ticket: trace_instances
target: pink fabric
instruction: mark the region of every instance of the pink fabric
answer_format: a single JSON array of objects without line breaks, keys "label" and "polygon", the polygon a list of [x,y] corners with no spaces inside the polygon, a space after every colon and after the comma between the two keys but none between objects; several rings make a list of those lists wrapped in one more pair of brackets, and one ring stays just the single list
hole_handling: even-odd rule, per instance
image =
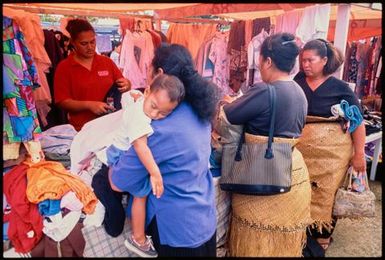
[{"label": "pink fabric", "polygon": [[155,48],[159,47],[161,44],[161,36],[156,32],[152,30],[148,30],[148,34],[149,32],[150,34],[151,35],[154,47]]},{"label": "pink fabric", "polygon": [[122,37],[124,37],[126,33],[126,30],[133,31],[134,27],[135,19],[132,17],[121,17],[119,18],[121,33]]},{"label": "pink fabric", "polygon": [[147,72],[151,64],[152,60],[154,56],[154,46],[152,40],[151,34],[149,32],[145,31],[144,32],[138,33],[133,32],[134,46],[141,48],[139,67],[145,79],[147,78]]},{"label": "pink fabric", "polygon": [[123,40],[122,45],[120,57],[120,67],[124,69],[122,73],[124,77],[130,80],[132,85],[132,89],[140,88],[142,87],[146,87],[146,78],[135,58],[134,53],[134,43],[135,39],[132,32],[127,30]]},{"label": "pink fabric", "polygon": [[195,61],[195,64],[197,72],[198,72],[201,76],[203,71],[203,67],[204,55],[206,46],[209,42],[210,41],[205,41],[201,46],[198,51]]},{"label": "pink fabric", "polygon": [[[206,43],[204,47],[203,59],[202,66],[202,76],[205,77],[213,77],[214,75],[214,68],[206,68],[206,63],[208,58],[209,60],[209,56],[211,48],[213,41],[213,39],[212,39]],[[214,65],[215,66],[214,62],[212,61]]]},{"label": "pink fabric", "polygon": [[214,37],[211,45],[210,52],[208,57],[214,64],[214,74],[213,81],[223,92],[223,94],[233,94],[233,91],[229,87],[229,61],[227,52],[227,48],[229,37],[229,32],[225,33],[217,32]]},{"label": "pink fabric", "polygon": [[152,19],[145,18],[141,18],[135,17],[134,20],[134,29],[136,28],[135,25],[136,24],[140,21],[141,23],[141,30],[143,31],[152,29],[150,30],[153,30],[154,29],[153,24],[151,20]]},{"label": "pink fabric", "polygon": [[72,211],[81,211],[84,206],[82,202],[77,198],[75,193],[73,191],[69,191],[61,198],[60,207],[61,208],[66,208]]},{"label": "pink fabric", "polygon": [[303,12],[302,10],[295,10],[293,11],[287,12],[283,14],[277,16],[276,21],[275,29],[275,33],[285,32],[290,33],[295,35],[295,34]]},{"label": "pink fabric", "polygon": [[245,27],[245,42],[246,46],[248,45],[252,38],[253,28],[253,20],[246,20]]}]

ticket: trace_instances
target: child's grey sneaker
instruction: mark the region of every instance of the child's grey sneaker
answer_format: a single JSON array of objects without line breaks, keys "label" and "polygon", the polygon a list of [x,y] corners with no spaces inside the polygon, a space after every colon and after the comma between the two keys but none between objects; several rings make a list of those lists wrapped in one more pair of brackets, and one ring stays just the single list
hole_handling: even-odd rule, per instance
[{"label": "child's grey sneaker", "polygon": [[158,255],[153,245],[152,241],[151,236],[146,236],[146,240],[144,244],[142,245],[137,242],[130,233],[128,237],[124,242],[126,247],[131,251],[135,253],[141,257],[145,257],[154,258],[158,256]]}]

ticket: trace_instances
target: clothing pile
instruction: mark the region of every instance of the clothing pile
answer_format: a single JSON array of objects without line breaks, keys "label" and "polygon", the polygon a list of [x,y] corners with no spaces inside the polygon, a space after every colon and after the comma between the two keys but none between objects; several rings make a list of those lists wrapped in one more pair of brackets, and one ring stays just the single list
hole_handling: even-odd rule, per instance
[{"label": "clothing pile", "polygon": [[104,218],[104,211],[98,209],[100,203],[91,188],[86,185],[80,178],[67,171],[60,162],[42,161],[35,163],[25,161],[3,174],[3,186],[4,190],[3,199],[4,205],[3,210],[4,214],[3,221],[8,224],[7,235],[16,253],[29,254],[33,256],[82,256],[85,244],[85,240],[81,234],[81,229],[85,225],[91,225],[100,226]]},{"label": "clothing pile", "polygon": [[50,128],[42,133],[42,136],[40,142],[46,158],[46,160],[53,161],[57,161],[62,163],[64,167],[68,169],[70,165],[70,147],[73,139],[77,132],[72,125],[68,124],[60,125]]},{"label": "clothing pile", "polygon": [[382,125],[381,112],[371,111],[370,112],[366,106],[363,106],[363,114],[364,122],[366,130],[366,135],[369,135],[377,132],[382,131]]}]

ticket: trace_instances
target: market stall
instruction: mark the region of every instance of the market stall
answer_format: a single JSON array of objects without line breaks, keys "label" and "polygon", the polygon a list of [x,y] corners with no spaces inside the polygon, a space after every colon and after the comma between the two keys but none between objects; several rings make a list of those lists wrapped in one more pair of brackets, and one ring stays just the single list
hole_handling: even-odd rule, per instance
[{"label": "market stall", "polygon": [[[178,43],[188,48],[192,54],[198,73],[218,86],[224,95],[237,95],[241,91],[245,92],[253,84],[261,80],[258,70],[258,47],[267,36],[275,32],[290,32],[296,35],[302,44],[311,39],[321,38],[330,40],[346,54],[345,68],[341,68],[336,77],[352,83],[360,97],[377,95],[381,100],[381,66],[382,6],[375,5],[294,3],[290,4],[213,4],[191,3],[185,4],[163,3],[149,4],[17,3],[3,4],[3,39],[15,41],[22,52],[13,51],[11,47],[3,51],[3,75],[8,75],[8,79],[18,79],[18,85],[14,86],[12,80],[3,83],[3,114],[5,118],[3,130],[3,177],[6,196],[3,192],[3,214],[6,219],[5,229],[11,229],[11,236],[5,236],[2,240],[11,241],[12,247],[7,256],[31,255],[36,256],[124,257],[135,256],[123,246],[131,224],[125,222],[124,231],[114,238],[107,233],[102,223],[106,208],[97,199],[89,185],[72,180],[69,172],[71,143],[77,132],[67,121],[61,112],[55,111],[54,120],[50,121],[49,113],[53,106],[53,76],[60,61],[64,59],[54,31],[43,30],[38,14],[52,14],[109,17],[117,18],[120,22],[122,49],[119,65],[125,77],[131,81],[134,88],[146,88],[148,71],[154,50],[162,42]],[[41,210],[44,206],[42,198],[31,201],[32,196],[24,191],[31,188],[19,178],[35,174],[33,167],[22,164],[26,157],[29,163],[40,160],[44,156],[47,161],[60,162],[61,166],[56,169],[66,178],[65,192],[51,199],[74,201],[83,205],[71,211],[66,217],[55,223],[55,227],[44,222],[50,229],[43,230]],[[217,220],[217,256],[225,256],[227,251],[226,245],[230,215],[230,205],[229,194],[218,188],[218,165],[211,164],[216,186]],[[370,176],[373,180],[380,155],[382,136],[382,126],[378,120],[378,111],[373,107],[366,115],[367,125],[376,129],[367,138],[367,143],[374,142],[373,163]],[[14,195],[23,196],[22,207],[28,207],[27,213],[16,210],[17,200]],[[76,200],[74,194],[86,194],[87,200]],[[146,42],[138,54],[134,52],[134,48],[138,49],[139,41]],[[106,49],[111,50],[109,39],[101,36],[99,41],[107,41]],[[48,163],[41,170],[47,172],[55,168]],[[168,27],[164,34],[161,25],[166,20]],[[292,72],[293,76],[299,71],[298,63]],[[55,250],[59,244],[68,251]],[[16,225],[24,225],[22,230],[17,230]],[[359,62],[367,64],[364,68],[358,66]],[[32,229],[35,234],[24,234]],[[65,34],[63,24],[59,29]],[[21,194],[12,193],[16,188]],[[20,64],[19,70],[11,70]],[[152,14],[143,12],[152,9]],[[28,221],[21,221],[25,215]],[[63,118],[58,121],[59,113]],[[357,74],[364,76],[357,79]],[[59,229],[62,224],[66,229]],[[19,125],[25,126],[21,131]],[[48,250],[42,253],[41,248]],[[363,57],[369,58],[363,62]]]}]

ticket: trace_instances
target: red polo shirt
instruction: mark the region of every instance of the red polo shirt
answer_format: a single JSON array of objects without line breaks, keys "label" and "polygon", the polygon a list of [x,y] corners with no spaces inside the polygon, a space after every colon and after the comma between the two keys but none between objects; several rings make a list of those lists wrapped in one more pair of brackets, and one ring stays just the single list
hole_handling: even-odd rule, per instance
[{"label": "red polo shirt", "polygon": [[[96,54],[93,60],[91,70],[87,69],[76,61],[72,53],[69,57],[60,62],[56,70],[54,80],[54,93],[55,103],[59,103],[67,99],[71,99],[81,101],[102,101],[113,83],[118,79],[123,77],[121,72],[110,58]],[[85,123],[98,117],[90,111],[87,110],[79,112],[69,112],[69,121],[78,132]]]}]

